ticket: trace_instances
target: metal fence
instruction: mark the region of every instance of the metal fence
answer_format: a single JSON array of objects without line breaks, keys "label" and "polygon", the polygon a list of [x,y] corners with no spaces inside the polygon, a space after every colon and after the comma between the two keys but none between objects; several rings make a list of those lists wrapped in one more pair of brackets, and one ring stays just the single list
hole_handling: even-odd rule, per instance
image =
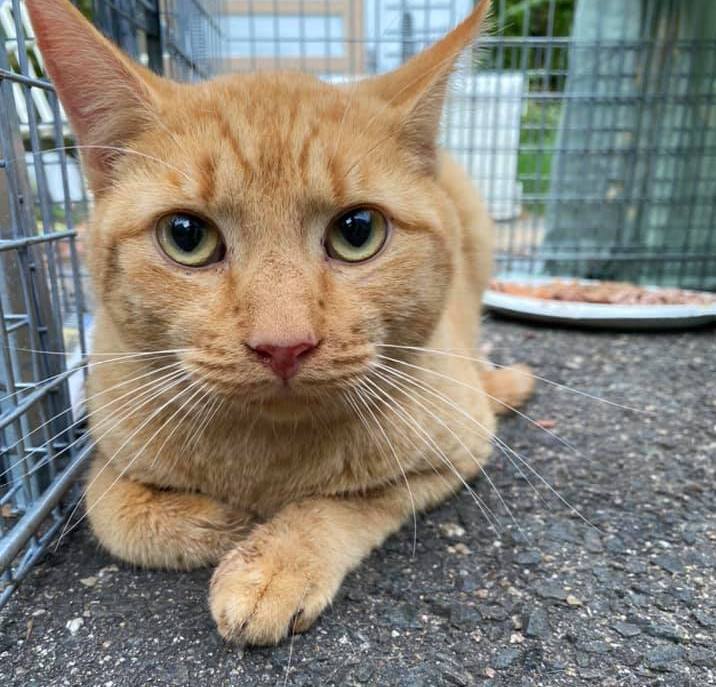
[{"label": "metal fence", "polygon": [[[494,0],[494,26],[458,70],[444,118],[443,142],[470,171],[497,222],[498,271],[511,274],[615,278],[716,289],[716,4],[713,0]],[[78,475],[89,450],[83,439],[81,396],[88,310],[82,294],[81,249],[75,238],[89,206],[75,154],[62,148],[72,141],[52,87],[43,80],[41,56],[36,53],[20,0],[0,0],[0,189],[0,533],[0,606],[62,525],[67,512],[62,499]],[[220,70],[301,69],[331,80],[343,81],[391,69],[443,34],[471,9],[472,0],[163,0],[77,0],[82,10],[122,47],[151,68],[181,79],[202,78]]]},{"label": "metal fence", "polygon": [[[713,0],[493,0],[493,26],[458,72],[444,122],[444,142],[468,168],[498,223],[498,271],[515,275],[559,275],[615,279],[716,290],[716,4]],[[231,39],[231,60],[236,69],[298,68],[339,80],[391,69],[440,36],[470,10],[473,0],[393,0],[276,2],[232,1],[226,23]]]},{"label": "metal fence", "polygon": [[[78,241],[90,204],[64,113],[52,87],[44,78],[42,57],[36,49],[26,11],[20,0],[0,0],[0,607],[65,523],[71,490],[83,468],[91,448],[84,435],[82,391],[87,359],[87,331],[90,319],[81,264],[81,245]],[[145,65],[178,78],[204,78],[221,68],[222,40],[216,19],[221,13],[219,0],[173,0],[162,6],[155,0],[89,0],[76,3],[104,33]]]}]

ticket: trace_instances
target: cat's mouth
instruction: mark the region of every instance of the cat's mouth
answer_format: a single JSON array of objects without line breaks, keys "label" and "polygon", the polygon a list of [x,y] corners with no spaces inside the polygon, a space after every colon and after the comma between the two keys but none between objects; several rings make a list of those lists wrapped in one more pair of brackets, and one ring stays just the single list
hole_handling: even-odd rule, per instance
[{"label": "cat's mouth", "polygon": [[287,381],[273,380],[250,393],[245,390],[239,391],[232,397],[242,413],[248,412],[253,415],[269,419],[273,421],[300,422],[320,417],[324,420],[341,416],[347,410],[346,398],[352,388],[358,385],[361,375],[355,375],[320,381],[315,380],[309,381],[299,378]]},{"label": "cat's mouth", "polygon": [[291,414],[296,417],[315,412],[320,408],[335,406],[348,390],[356,386],[370,372],[373,356],[367,351],[341,359],[332,359],[330,365],[320,360],[322,352],[317,344],[309,351],[300,351],[287,359],[269,360],[266,353],[235,361],[210,359],[202,355],[191,355],[184,362],[190,375],[213,389],[216,394],[245,411],[254,410],[260,414]]},{"label": "cat's mouth", "polygon": [[364,369],[357,373],[354,369],[348,373],[337,373],[325,375],[307,372],[291,380],[274,379],[268,380],[251,391],[244,389],[237,393],[248,400],[261,405],[281,405],[301,403],[308,403],[317,405],[334,402],[336,397],[357,384],[367,373],[369,366],[367,361]]}]

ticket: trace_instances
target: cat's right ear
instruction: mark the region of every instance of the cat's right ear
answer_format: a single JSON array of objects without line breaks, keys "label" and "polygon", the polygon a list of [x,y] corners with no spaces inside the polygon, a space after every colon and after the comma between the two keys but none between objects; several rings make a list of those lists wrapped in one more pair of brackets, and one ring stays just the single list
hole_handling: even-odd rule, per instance
[{"label": "cat's right ear", "polygon": [[97,194],[107,185],[112,169],[124,146],[155,120],[156,104],[161,90],[169,85],[148,70],[134,63],[107,39],[67,0],[25,0],[47,72],[54,84],[78,140],[90,188]]}]

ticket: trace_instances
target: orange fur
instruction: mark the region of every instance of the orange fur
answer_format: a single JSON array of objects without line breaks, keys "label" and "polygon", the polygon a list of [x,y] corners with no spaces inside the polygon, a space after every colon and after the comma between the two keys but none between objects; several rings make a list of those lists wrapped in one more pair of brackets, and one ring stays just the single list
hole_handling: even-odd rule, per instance
[{"label": "orange fur", "polygon": [[[448,77],[460,52],[471,43],[489,6],[484,0],[454,32],[396,72],[340,89],[305,75],[280,73],[228,76],[195,86],[169,83],[133,65],[83,20],[66,0],[27,0],[37,37],[72,124],[83,145],[114,147],[106,156],[89,147],[83,157],[97,202],[86,247],[97,301],[95,361],[124,352],[185,349],[156,359],[143,357],[93,367],[89,381],[92,434],[98,446],[87,488],[87,513],[97,537],[114,555],[136,564],[183,568],[219,562],[211,584],[210,608],[224,637],[255,643],[279,642],[292,625],[306,629],[333,598],[345,574],[416,510],[434,506],[477,473],[488,456],[495,419],[487,393],[511,405],[523,402],[532,390],[516,373],[496,372],[463,359],[383,346],[387,344],[447,350],[473,350],[478,337],[480,300],[491,264],[491,223],[463,171],[434,144]],[[373,424],[367,430],[347,399],[347,390],[365,384],[382,355],[441,374],[398,368],[472,415],[482,429],[459,442],[424,399],[409,397],[379,378],[376,388],[400,401],[403,411],[374,397]],[[153,231],[159,217],[180,210],[208,217],[222,232],[228,250],[224,261],[200,270],[183,269],[160,254]],[[349,206],[367,204],[381,209],[394,227],[385,250],[373,260],[351,266],[326,259],[321,242],[330,219]],[[287,386],[258,362],[246,344],[262,340],[284,345],[299,339],[321,342]],[[171,361],[191,376],[168,390],[151,383]],[[134,388],[137,397],[127,413],[117,410]],[[431,448],[431,441],[451,459],[448,467]],[[141,374],[156,397],[141,396]],[[212,421],[201,425],[206,413],[220,400]],[[406,415],[431,439],[423,440]],[[443,405],[439,414],[449,419],[452,409]]]}]

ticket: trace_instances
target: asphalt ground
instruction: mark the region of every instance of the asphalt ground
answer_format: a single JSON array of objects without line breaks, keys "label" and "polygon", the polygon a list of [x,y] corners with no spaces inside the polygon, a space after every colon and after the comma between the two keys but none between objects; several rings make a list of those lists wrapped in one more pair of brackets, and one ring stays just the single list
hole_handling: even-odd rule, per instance
[{"label": "asphalt ground", "polygon": [[[484,337],[493,345],[492,358],[501,363],[528,361],[541,377],[648,412],[632,412],[543,382],[525,412],[564,441],[514,415],[501,422],[500,437],[529,463],[530,469],[497,453],[487,470],[501,497],[481,478],[474,489],[498,517],[500,524],[492,529],[465,491],[417,521],[416,549],[410,524],[348,577],[334,605],[310,631],[276,648],[242,649],[225,644],[216,633],[207,608],[208,569],[188,574],[140,570],[119,564],[99,549],[86,528],[80,527],[33,572],[0,615],[0,686],[94,685],[111,686],[185,685],[198,686],[248,685],[553,686],[716,685],[716,331],[671,334],[594,333],[531,327],[488,319]],[[541,482],[549,482],[563,502]]]}]

